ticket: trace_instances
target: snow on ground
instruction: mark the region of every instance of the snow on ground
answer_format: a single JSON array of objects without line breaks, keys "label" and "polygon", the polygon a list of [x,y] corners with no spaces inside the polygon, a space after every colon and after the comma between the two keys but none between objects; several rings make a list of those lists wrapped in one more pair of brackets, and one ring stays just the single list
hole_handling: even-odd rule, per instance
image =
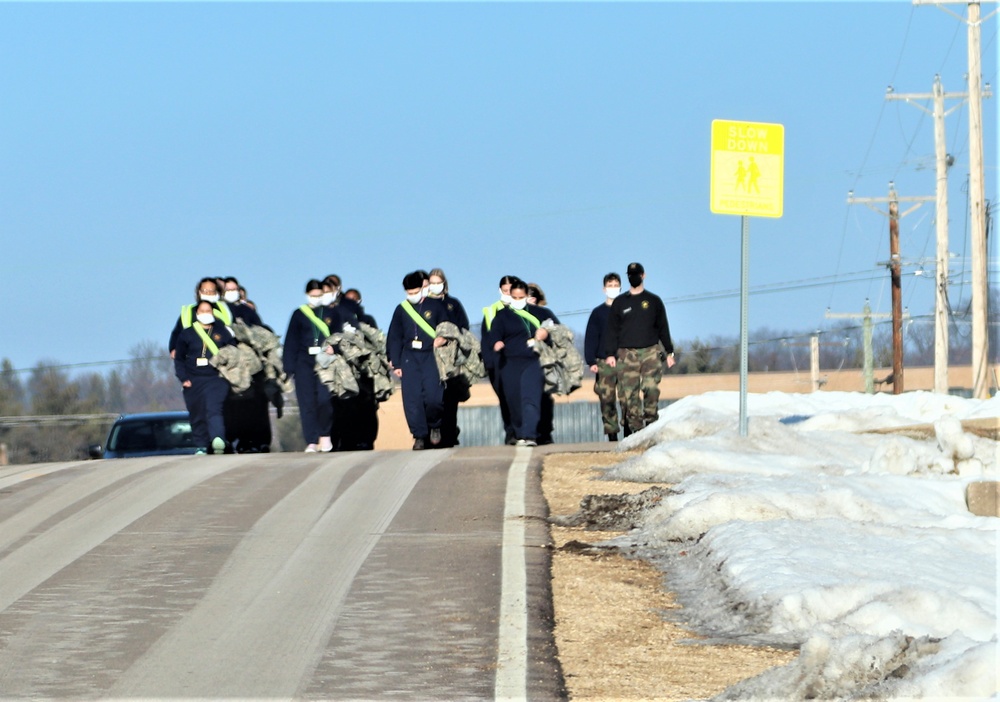
[{"label": "snow on ground", "polygon": [[[1000,697],[997,610],[997,518],[972,516],[965,503],[966,484],[977,479],[998,479],[998,442],[964,433],[960,420],[1000,416],[1000,398],[983,401],[918,392],[899,395],[826,392],[799,395],[776,393],[748,395],[749,436],[739,437],[739,393],[717,392],[686,398],[662,410],[656,423],[622,442],[620,450],[645,449],[608,470],[607,478],[672,484],[677,492],[647,512],[642,527],[613,542],[660,565],[685,608],[679,616],[710,639],[800,647],[797,660],[731,687],[717,699],[980,699]],[[933,424],[934,434],[924,439],[864,432],[921,424]]]}]

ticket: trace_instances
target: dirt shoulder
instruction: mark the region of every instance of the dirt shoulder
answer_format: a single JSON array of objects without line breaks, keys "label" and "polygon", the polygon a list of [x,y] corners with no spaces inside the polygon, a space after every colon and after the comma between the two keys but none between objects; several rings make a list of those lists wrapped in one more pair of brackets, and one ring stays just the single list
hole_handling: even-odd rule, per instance
[{"label": "dirt shoulder", "polygon": [[[552,565],[552,580],[556,644],[571,700],[687,700],[711,697],[738,681],[794,659],[795,652],[745,646],[702,645],[695,642],[699,637],[662,617],[660,612],[681,608],[664,588],[662,574],[653,566],[612,553],[589,550],[579,544],[601,542],[618,533],[552,525],[551,531],[555,549]],[[594,481],[600,471],[594,469],[620,462],[625,455],[613,453],[548,454],[543,462],[542,489],[553,517],[576,514],[585,495],[636,494],[652,486],[644,483]]]}]

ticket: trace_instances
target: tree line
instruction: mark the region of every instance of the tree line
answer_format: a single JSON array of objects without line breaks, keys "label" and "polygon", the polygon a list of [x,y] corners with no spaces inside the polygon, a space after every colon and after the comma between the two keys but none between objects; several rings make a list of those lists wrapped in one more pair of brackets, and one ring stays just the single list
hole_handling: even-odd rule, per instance
[{"label": "tree line", "polygon": [[[106,372],[93,371],[71,374],[68,368],[52,360],[44,360],[28,371],[17,371],[8,358],[0,362],[0,442],[6,446],[8,462],[17,464],[88,459],[88,445],[103,443],[111,425],[118,414],[184,409],[183,395],[167,351],[157,342],[144,341],[131,348],[129,361]],[[805,371],[810,367],[809,333],[761,328],[750,334],[749,372]],[[676,344],[675,353],[677,364],[672,372],[687,374],[739,372],[740,366],[739,336],[715,336]],[[824,369],[847,369],[864,367],[863,330],[856,324],[846,323],[820,334],[820,367]],[[932,366],[934,361],[934,328],[926,319],[908,322],[904,331],[905,363],[909,366]],[[277,422],[276,441],[288,450],[301,449],[293,393],[288,399],[291,411]],[[876,369],[892,366],[891,326],[882,323],[874,325],[872,349]],[[956,323],[950,332],[950,364],[970,363],[971,342],[968,324]],[[990,342],[991,356],[1000,348],[1000,334],[991,326]],[[582,347],[583,335],[577,334],[577,344]]]}]

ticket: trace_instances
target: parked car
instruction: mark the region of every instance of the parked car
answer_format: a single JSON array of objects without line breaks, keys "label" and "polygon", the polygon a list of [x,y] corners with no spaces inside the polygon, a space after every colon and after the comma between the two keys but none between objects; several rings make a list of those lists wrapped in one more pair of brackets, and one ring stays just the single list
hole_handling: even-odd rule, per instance
[{"label": "parked car", "polygon": [[169,455],[194,454],[198,448],[194,445],[189,414],[186,410],[162,412],[127,414],[121,415],[111,427],[104,448],[100,445],[89,446],[89,453],[92,458],[118,458]]}]

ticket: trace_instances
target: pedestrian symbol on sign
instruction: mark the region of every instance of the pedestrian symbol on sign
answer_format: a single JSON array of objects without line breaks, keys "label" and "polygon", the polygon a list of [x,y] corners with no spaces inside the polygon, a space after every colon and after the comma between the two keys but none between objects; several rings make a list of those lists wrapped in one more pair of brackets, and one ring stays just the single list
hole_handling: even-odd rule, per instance
[{"label": "pedestrian symbol on sign", "polygon": [[735,122],[716,120],[712,122],[711,209],[714,213],[752,216],[781,217],[783,204],[783,125],[774,124]]}]

